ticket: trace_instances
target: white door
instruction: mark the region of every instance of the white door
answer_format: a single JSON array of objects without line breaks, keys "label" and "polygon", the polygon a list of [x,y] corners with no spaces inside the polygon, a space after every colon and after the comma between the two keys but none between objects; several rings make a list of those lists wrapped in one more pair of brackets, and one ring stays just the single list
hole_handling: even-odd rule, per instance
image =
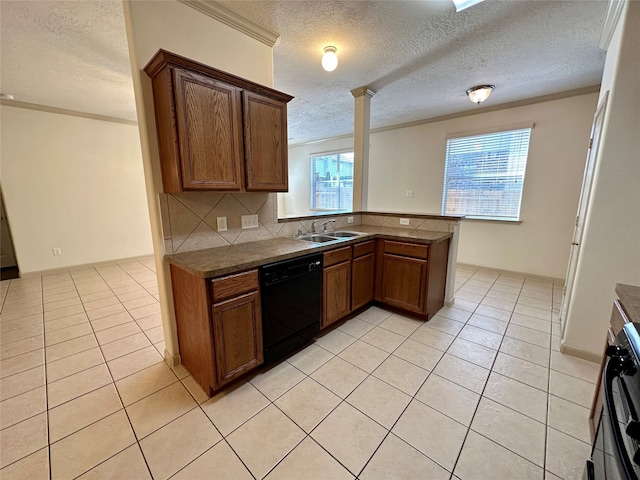
[{"label": "white door", "polygon": [[561,335],[563,336],[566,323],[566,317],[571,300],[577,265],[579,258],[585,220],[587,213],[593,182],[593,176],[598,158],[599,145],[599,141],[605,116],[608,96],[608,90],[604,96],[594,116],[586,162],[582,187],[579,202],[571,248],[568,268],[565,283],[560,311]]}]

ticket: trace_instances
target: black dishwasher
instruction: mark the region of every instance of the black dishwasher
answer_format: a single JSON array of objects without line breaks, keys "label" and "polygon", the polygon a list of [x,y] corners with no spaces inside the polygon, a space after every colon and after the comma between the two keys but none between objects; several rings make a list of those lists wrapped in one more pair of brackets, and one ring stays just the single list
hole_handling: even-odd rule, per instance
[{"label": "black dishwasher", "polygon": [[314,254],[266,265],[260,268],[260,276],[264,353],[264,362],[268,363],[283,356],[309,341],[319,332],[320,326],[322,303],[322,254]]}]

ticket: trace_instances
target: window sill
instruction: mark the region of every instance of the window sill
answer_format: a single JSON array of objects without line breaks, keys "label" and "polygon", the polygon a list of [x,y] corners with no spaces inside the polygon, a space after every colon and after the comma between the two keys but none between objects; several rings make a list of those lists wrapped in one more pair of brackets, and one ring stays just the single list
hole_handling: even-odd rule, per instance
[{"label": "window sill", "polygon": [[463,217],[462,221],[466,222],[470,221],[471,222],[483,222],[494,223],[511,224],[515,224],[519,225],[523,222],[520,220],[515,220],[499,219],[489,218],[467,217]]}]

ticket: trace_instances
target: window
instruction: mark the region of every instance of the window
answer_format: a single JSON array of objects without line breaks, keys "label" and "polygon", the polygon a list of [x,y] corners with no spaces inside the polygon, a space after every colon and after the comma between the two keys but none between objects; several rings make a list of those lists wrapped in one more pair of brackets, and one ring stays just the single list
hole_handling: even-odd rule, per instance
[{"label": "window", "polygon": [[531,127],[522,129],[463,137],[451,138],[447,140],[442,208],[442,215],[462,215],[472,218],[492,219],[514,221],[519,220],[521,202]]},{"label": "window", "polygon": [[310,155],[311,169],[311,194],[310,203],[311,209],[320,210],[351,210],[353,203],[353,174],[354,166],[353,162],[354,156],[353,152],[339,152],[341,153]]}]

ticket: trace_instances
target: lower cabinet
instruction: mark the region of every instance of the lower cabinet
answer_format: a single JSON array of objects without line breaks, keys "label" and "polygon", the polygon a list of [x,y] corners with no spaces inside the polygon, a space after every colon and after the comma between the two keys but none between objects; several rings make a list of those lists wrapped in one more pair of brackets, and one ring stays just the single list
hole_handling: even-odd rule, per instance
[{"label": "lower cabinet", "polygon": [[263,363],[262,325],[258,276],[258,270],[254,270],[211,280],[197,277],[171,264],[171,273],[176,320],[181,362],[205,391],[209,394]]},{"label": "lower cabinet", "polygon": [[381,302],[415,313],[425,314],[425,303],[427,276],[427,259],[419,259],[384,253],[382,259],[382,287]]},{"label": "lower cabinet", "polygon": [[323,299],[322,328],[326,327],[347,315],[351,312],[351,246],[324,252],[323,265]]},{"label": "lower cabinet", "polygon": [[372,301],[374,297],[375,263],[375,240],[369,241],[354,245],[353,250],[352,273],[351,300],[351,310],[354,311],[364,306]]}]

